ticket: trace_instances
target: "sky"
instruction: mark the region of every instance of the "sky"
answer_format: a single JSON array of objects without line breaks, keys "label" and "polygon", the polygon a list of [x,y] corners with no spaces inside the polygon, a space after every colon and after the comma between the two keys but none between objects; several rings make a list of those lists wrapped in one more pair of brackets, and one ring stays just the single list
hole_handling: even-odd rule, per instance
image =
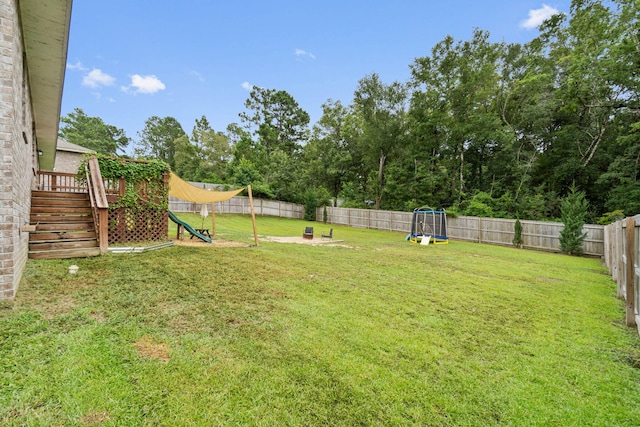
[{"label": "sky", "polygon": [[375,72],[384,83],[407,82],[410,76],[410,66],[416,58],[430,56],[432,47],[449,35],[460,41],[470,40],[475,28],[488,31],[493,42],[526,43],[538,35],[537,27],[546,18],[556,13],[569,13],[570,0],[393,0],[180,0],[74,0],[73,5],[61,115],[65,116],[79,107],[88,115],[124,130],[127,136],[136,142],[147,118],[174,116],[189,135],[199,117],[206,116],[214,131],[225,131],[229,123],[240,123],[239,116],[253,86],[287,91],[310,116],[312,124],[321,118],[323,103],[330,99],[350,105],[359,80]]}]

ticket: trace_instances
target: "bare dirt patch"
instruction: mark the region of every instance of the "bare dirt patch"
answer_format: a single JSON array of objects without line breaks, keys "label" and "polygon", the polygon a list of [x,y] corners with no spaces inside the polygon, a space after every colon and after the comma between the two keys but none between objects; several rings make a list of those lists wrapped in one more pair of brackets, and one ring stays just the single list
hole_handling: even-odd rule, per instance
[{"label": "bare dirt patch", "polygon": [[77,306],[77,305],[72,295],[68,294],[64,294],[56,297],[47,298],[47,300],[37,305],[41,310],[44,318],[50,320],[54,318],[72,313]]},{"label": "bare dirt patch", "polygon": [[81,418],[81,423],[84,425],[97,425],[110,420],[109,414],[102,412],[91,412]]},{"label": "bare dirt patch", "polygon": [[90,317],[96,321],[100,323],[102,323],[106,321],[106,319],[103,313],[94,311],[91,311],[89,314]]},{"label": "bare dirt patch", "polygon": [[166,343],[156,342],[149,337],[143,337],[143,338],[135,342],[134,345],[140,354],[141,356],[166,362],[170,361],[169,347]]},{"label": "bare dirt patch", "polygon": [[261,240],[269,242],[286,243],[290,243],[310,245],[317,246],[331,246],[351,248],[350,246],[342,244],[343,240],[323,239],[322,238],[306,239],[300,236],[293,237],[271,236],[262,236]]},{"label": "bare dirt patch", "polygon": [[245,243],[234,241],[227,240],[216,238],[212,239],[212,243],[208,243],[201,240],[195,238],[193,239],[186,238],[182,240],[178,239],[173,239],[174,245],[179,246],[202,247],[230,247],[228,248],[237,247],[249,247],[250,245]]}]

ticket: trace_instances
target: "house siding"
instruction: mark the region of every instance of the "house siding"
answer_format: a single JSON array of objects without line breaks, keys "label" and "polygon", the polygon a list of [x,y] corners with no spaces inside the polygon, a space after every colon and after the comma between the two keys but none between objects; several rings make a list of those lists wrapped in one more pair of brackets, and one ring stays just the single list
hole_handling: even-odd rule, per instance
[{"label": "house siding", "polygon": [[78,169],[84,158],[84,154],[75,152],[64,151],[58,150],[56,156],[54,171],[56,172],[71,173],[77,173]]},{"label": "house siding", "polygon": [[24,67],[23,55],[24,51],[17,0],[0,0],[0,28],[2,36],[0,40],[0,218],[0,299],[9,299],[15,296],[28,256],[28,233],[21,231],[21,225],[28,223],[31,204],[31,191],[36,182],[37,158],[33,133],[33,118],[29,88]]}]

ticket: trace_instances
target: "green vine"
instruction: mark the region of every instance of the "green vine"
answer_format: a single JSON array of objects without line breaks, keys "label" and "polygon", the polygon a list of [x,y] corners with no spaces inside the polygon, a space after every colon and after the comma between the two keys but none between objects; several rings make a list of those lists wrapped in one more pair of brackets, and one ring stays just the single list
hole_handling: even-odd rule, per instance
[{"label": "green vine", "polygon": [[[116,202],[109,205],[109,210],[123,208],[139,211],[155,209],[162,210],[168,210],[168,187],[164,185],[164,174],[169,171],[169,166],[164,162],[158,160],[144,161],[128,161],[124,159],[110,157],[102,155],[97,155],[98,162],[103,180],[115,182],[121,178],[126,180],[125,194],[119,198]],[[86,181],[86,170],[88,161],[91,156],[87,156],[78,168],[78,180]]]}]

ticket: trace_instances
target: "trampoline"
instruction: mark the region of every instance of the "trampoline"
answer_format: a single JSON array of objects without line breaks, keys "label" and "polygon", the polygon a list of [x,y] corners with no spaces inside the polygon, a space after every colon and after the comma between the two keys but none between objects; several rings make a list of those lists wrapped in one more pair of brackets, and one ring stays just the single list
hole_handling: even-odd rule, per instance
[{"label": "trampoline", "polygon": [[448,241],[446,226],[446,213],[444,209],[438,210],[428,207],[415,208],[413,212],[411,231],[407,238],[409,241],[426,245],[430,243],[437,244],[446,244]]}]

